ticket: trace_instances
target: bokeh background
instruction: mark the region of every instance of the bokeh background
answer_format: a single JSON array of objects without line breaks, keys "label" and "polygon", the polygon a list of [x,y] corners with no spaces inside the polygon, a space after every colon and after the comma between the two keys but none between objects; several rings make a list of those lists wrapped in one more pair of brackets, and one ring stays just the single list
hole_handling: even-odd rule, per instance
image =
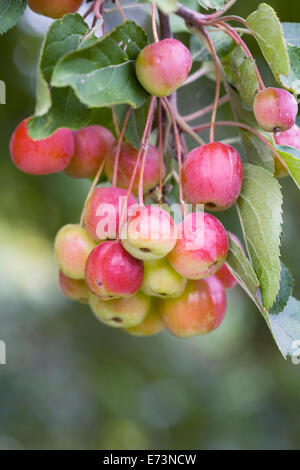
[{"label": "bokeh background", "polygon": [[[22,174],[11,163],[8,149],[9,137],[19,121],[33,113],[37,63],[42,37],[50,21],[27,11],[20,25],[0,38],[0,78],[7,84],[7,104],[0,106],[0,337],[7,344],[7,365],[0,365],[0,449],[290,449],[298,449],[300,441],[300,368],[281,357],[261,316],[239,287],[228,293],[228,314],[219,330],[206,337],[178,340],[166,333],[143,339],[132,337],[116,329],[107,328],[95,319],[88,308],[63,298],[57,286],[57,270],[53,254],[53,240],[56,232],[64,224],[78,221],[89,182],[69,179],[65,174],[37,177]],[[281,180],[284,197],[284,233],[282,241],[282,258],[293,273],[296,282],[295,295],[300,295],[299,194],[292,179]],[[183,88],[179,95],[179,108],[185,114],[210,103],[215,88],[212,81],[201,79],[192,87]],[[277,0],[269,2],[276,10],[282,21],[300,21],[300,3]],[[221,217],[225,226],[240,235],[240,230],[234,208]],[[232,11],[245,17],[259,2],[239,0]],[[257,57],[267,83],[271,80],[262,58]],[[233,134],[224,129],[218,136],[224,138]],[[109,15],[111,24],[119,20],[118,15]],[[127,11],[128,18],[137,18],[131,9]],[[251,50],[256,51],[255,42],[250,42]],[[220,117],[229,112],[223,107]],[[144,19],[140,10],[139,19]]]}]

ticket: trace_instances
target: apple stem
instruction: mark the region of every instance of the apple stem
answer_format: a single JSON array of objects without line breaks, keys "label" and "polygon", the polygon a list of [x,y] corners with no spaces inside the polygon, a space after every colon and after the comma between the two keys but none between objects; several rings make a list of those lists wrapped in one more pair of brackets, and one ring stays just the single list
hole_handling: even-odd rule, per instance
[{"label": "apple stem", "polygon": [[119,0],[115,0],[115,4],[117,8],[117,9],[122,17],[123,21],[127,21],[125,20],[127,19],[124,11],[121,5]]},{"label": "apple stem", "polygon": [[[218,121],[220,122],[215,122],[215,126],[221,126],[219,127],[229,126],[241,128],[247,130],[258,137],[272,152],[274,156],[278,159],[287,170],[289,170],[288,167],[285,162],[280,155],[273,146],[268,140],[267,138],[266,138],[256,130],[250,126],[240,122],[230,121]],[[206,123],[195,127],[194,130],[196,132],[200,132],[205,130],[209,128],[210,127],[210,123]]]},{"label": "apple stem", "polygon": [[117,182],[117,178],[119,163],[120,154],[125,132],[126,130],[127,124],[131,114],[132,108],[131,106],[126,113],[122,128],[119,136],[118,141],[115,158],[114,164],[114,168],[112,186],[116,187]]},{"label": "apple stem", "polygon": [[155,4],[156,3],[152,2],[152,27],[153,35],[155,42],[158,42],[159,40],[157,28],[156,19],[156,9]]},{"label": "apple stem", "polygon": [[160,199],[159,203],[161,206],[162,198],[163,178],[163,159],[164,155],[163,140],[163,133],[162,112],[162,106],[161,101],[159,98],[158,105],[158,136],[159,152],[160,156],[159,175],[159,187]]},{"label": "apple stem", "polygon": [[183,197],[182,182],[182,160],[181,147],[180,140],[175,114],[173,111],[172,107],[169,102],[166,98],[162,98],[162,103],[164,104],[167,109],[169,114],[172,121],[173,128],[176,145],[177,155],[178,164],[179,182],[179,201],[182,209],[183,215],[185,211],[185,205]]},{"label": "apple stem", "polygon": [[115,132],[118,139],[120,135],[120,130],[118,121],[116,113],[113,104],[111,108],[112,112],[112,116]]}]

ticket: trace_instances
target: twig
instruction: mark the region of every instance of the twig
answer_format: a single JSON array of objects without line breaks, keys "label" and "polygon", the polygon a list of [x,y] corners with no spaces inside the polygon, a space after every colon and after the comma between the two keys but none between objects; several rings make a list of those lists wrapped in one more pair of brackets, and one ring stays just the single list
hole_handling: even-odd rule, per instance
[{"label": "twig", "polygon": [[[214,104],[215,103],[213,103],[209,105],[200,110],[190,114],[182,117],[186,122],[194,120],[199,118],[207,114],[212,111]],[[218,107],[219,107],[230,101],[230,98],[228,94],[227,94],[220,98],[218,102]]]}]

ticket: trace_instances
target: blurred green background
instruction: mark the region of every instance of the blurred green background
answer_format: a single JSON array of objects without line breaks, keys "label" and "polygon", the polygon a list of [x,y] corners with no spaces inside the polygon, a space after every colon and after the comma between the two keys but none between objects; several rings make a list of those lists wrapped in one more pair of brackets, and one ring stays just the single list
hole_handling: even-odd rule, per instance
[{"label": "blurred green background", "polygon": [[[57,271],[52,249],[55,233],[64,224],[78,221],[89,182],[69,179],[65,174],[37,177],[22,174],[11,163],[8,150],[9,137],[19,121],[33,113],[37,60],[43,34],[50,21],[28,11],[19,26],[0,38],[0,78],[7,84],[7,105],[0,105],[0,261],[1,276],[0,289],[0,338],[7,344],[7,365],[0,365],[0,449],[247,449],[298,449],[300,440],[300,368],[281,357],[261,316],[239,287],[228,294],[228,312],[224,323],[219,330],[206,337],[179,340],[166,333],[151,338],[139,339],[100,324],[86,308],[62,297],[57,286]],[[299,197],[295,184],[288,178],[281,181],[284,195],[284,234],[282,242],[282,258],[293,273],[296,282],[295,295],[300,296]],[[191,87],[183,88],[179,95],[179,106],[184,114],[212,102],[214,83],[204,78]],[[269,2],[276,10],[282,21],[300,21],[300,3],[278,0]],[[232,11],[246,17],[260,2],[239,0]],[[240,233],[234,208],[221,217],[227,229]],[[231,134],[224,129],[218,136],[224,138]],[[110,22],[120,21],[117,15],[110,15]],[[128,18],[136,18],[132,11],[128,11]],[[264,75],[267,81],[271,78],[265,69]],[[259,63],[264,69],[265,65],[259,56]],[[255,52],[255,43],[250,44]],[[224,108],[220,116],[228,111]]]}]

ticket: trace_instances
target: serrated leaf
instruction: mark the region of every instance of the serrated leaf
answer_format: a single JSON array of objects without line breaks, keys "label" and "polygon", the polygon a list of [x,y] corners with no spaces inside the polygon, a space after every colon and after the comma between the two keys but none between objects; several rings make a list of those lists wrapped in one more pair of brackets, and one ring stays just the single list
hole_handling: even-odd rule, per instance
[{"label": "serrated leaf", "polygon": [[287,146],[279,146],[275,145],[275,147],[279,154],[285,162],[288,168],[290,174],[293,179],[300,190],[300,150],[293,147]]},{"label": "serrated leaf", "polygon": [[249,15],[247,19],[247,24],[253,32],[262,52],[272,71],[276,79],[279,80],[279,75],[288,75],[290,69],[289,58],[281,24],[273,8],[265,3],[259,5],[258,9]]},{"label": "serrated leaf", "polygon": [[60,60],[54,69],[51,82],[53,86],[62,87],[71,86],[82,103],[90,107],[97,107],[121,104],[128,104],[136,108],[142,105],[149,96],[137,81],[135,70],[135,60],[138,54],[148,43],[147,35],[142,28],[132,21],[126,21],[89,47],[71,53]]},{"label": "serrated leaf", "polygon": [[27,4],[27,0],[1,0],[0,9],[0,35],[6,32],[17,24],[19,20],[23,15],[25,11]]},{"label": "serrated leaf", "polygon": [[204,8],[207,9],[222,10],[230,0],[198,0],[199,4]]},{"label": "serrated leaf", "polygon": [[258,86],[258,82],[255,63],[253,59],[249,57],[245,57],[244,53],[241,46],[237,46],[231,53],[230,62],[232,77],[235,85],[238,90],[241,97],[245,104],[250,108],[252,108],[254,99],[255,98]]},{"label": "serrated leaf", "polygon": [[251,264],[245,255],[240,247],[232,238],[228,232],[229,246],[229,252],[226,260],[226,264],[231,272],[238,281],[239,283],[256,304],[258,303],[257,293],[260,284],[256,274]]},{"label": "serrated leaf", "polygon": [[[218,31],[214,32],[209,32],[209,35],[215,47],[218,56],[221,58],[225,56],[230,53],[235,46],[235,42],[228,35],[222,31]],[[190,51],[193,57],[193,62],[213,61],[212,55],[208,51],[204,45],[199,35],[193,34],[190,41]]]},{"label": "serrated leaf", "polygon": [[292,294],[293,288],[293,279],[291,274],[288,268],[282,263],[281,264],[280,287],[280,288],[275,301],[268,313],[271,314],[278,314],[283,311],[288,302],[289,299]]},{"label": "serrated leaf", "polygon": [[[125,136],[131,145],[137,149],[140,147],[142,137],[146,122],[149,106],[150,99],[148,99],[142,106],[135,110],[132,110],[127,124],[125,132]],[[119,105],[114,108],[117,116],[120,128],[122,127],[126,114],[129,108],[127,105]]]},{"label": "serrated leaf", "polygon": [[284,356],[286,357],[295,353],[296,346],[294,342],[300,340],[300,302],[291,296],[286,306],[283,311],[278,314],[270,314],[269,318],[273,334],[279,348]]},{"label": "serrated leaf", "polygon": [[54,67],[59,59],[68,53],[77,49],[89,30],[88,26],[79,14],[68,14],[61,19],[54,21],[48,30],[43,42],[40,55],[38,70],[36,115],[42,115],[48,112],[51,105],[50,83]]},{"label": "serrated leaf", "polygon": [[280,252],[280,239],[282,219],[281,207],[282,205],[282,196],[279,183],[269,172],[262,167],[246,164],[244,167],[244,178],[242,190],[237,203],[238,212],[243,229],[245,239],[250,259],[261,285],[262,297],[264,307],[268,310],[273,304],[279,291],[280,275],[280,262],[279,258]]}]

